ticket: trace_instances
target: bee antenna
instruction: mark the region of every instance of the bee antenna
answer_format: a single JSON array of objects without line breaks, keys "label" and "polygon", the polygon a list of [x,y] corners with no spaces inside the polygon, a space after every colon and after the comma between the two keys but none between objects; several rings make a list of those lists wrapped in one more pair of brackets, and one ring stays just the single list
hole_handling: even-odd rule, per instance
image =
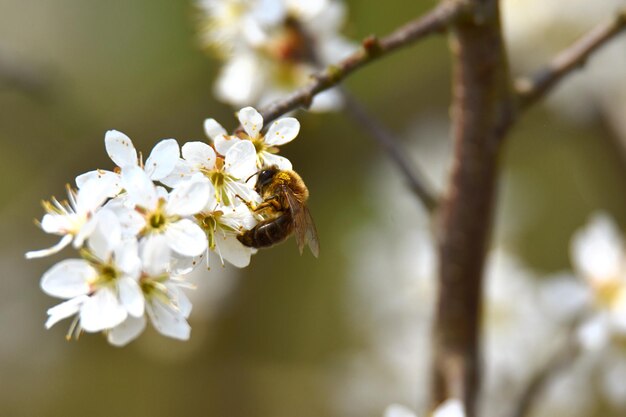
[{"label": "bee antenna", "polygon": [[263,171],[261,170],[258,171],[249,176],[245,181],[246,183],[253,177],[257,175],[261,172]]}]

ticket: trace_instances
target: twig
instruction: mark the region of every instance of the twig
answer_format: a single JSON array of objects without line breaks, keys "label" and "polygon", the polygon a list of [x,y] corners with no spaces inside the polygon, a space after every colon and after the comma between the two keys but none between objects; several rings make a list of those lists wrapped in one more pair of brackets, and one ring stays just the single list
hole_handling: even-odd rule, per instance
[{"label": "twig", "polygon": [[583,316],[575,318],[572,323],[568,326],[568,333],[563,347],[555,352],[549,360],[530,379],[520,395],[519,400],[516,407],[513,411],[511,417],[525,417],[531,414],[532,409],[550,381],[554,379],[563,370],[568,366],[574,363],[579,356],[580,352],[580,347],[576,335],[576,330],[582,321]]},{"label": "twig", "polygon": [[514,82],[518,97],[520,109],[525,109],[539,100],[552,90],[556,85],[573,71],[583,66],[591,55],[626,28],[626,9],[620,12],[612,19],[597,26],[572,45],[560,53],[544,68],[538,71],[529,78],[522,78]]},{"label": "twig", "polygon": [[49,80],[42,76],[41,72],[36,70],[17,61],[7,54],[0,52],[0,87],[4,86],[21,90],[33,94],[40,94],[45,91]]},{"label": "twig", "polygon": [[435,335],[433,402],[438,404],[449,398],[460,398],[465,405],[467,416],[474,417],[477,413],[477,400],[481,382],[480,320],[482,307],[483,267],[491,232],[500,145],[509,125],[513,97],[510,92],[508,66],[502,37],[497,0],[473,0],[471,17],[455,21],[450,31],[450,47],[454,60],[452,119],[455,147],[453,171],[447,188],[448,194],[441,207],[441,226],[439,248],[439,291],[434,328]]},{"label": "twig", "polygon": [[283,114],[301,107],[308,108],[314,96],[319,93],[336,85],[354,71],[379,58],[434,33],[443,32],[449,24],[461,15],[465,10],[465,3],[460,0],[450,0],[444,2],[422,17],[403,26],[381,39],[371,36],[363,40],[361,48],[345,59],[313,75],[313,81],[307,85],[295,91],[283,99],[276,102],[261,110],[265,124]]},{"label": "twig", "polygon": [[406,152],[401,148],[400,144],[391,132],[368,112],[363,105],[344,89],[341,89],[344,101],[344,107],[349,116],[381,146],[398,168],[404,177],[412,191],[420,200],[428,211],[432,213],[437,208],[437,199],[428,185],[422,173],[409,159]]}]

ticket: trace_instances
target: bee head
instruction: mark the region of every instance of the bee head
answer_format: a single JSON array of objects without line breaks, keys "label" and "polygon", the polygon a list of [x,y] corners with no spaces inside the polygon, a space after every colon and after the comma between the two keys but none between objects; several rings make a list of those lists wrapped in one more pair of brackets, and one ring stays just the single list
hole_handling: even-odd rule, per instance
[{"label": "bee head", "polygon": [[267,167],[256,173],[258,175],[257,182],[255,186],[255,190],[260,194],[266,186],[271,183],[276,174],[280,171],[277,166],[273,165],[274,166]]}]

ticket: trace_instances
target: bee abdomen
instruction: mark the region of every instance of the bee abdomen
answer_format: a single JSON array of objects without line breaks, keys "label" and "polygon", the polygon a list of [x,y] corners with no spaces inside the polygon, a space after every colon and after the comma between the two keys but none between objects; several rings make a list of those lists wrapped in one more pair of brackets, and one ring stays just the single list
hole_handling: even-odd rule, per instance
[{"label": "bee abdomen", "polygon": [[258,224],[253,228],[236,237],[240,242],[248,247],[261,248],[268,247],[281,242],[287,238],[291,234],[293,227],[293,223],[290,214],[284,214],[275,219],[262,222]]}]

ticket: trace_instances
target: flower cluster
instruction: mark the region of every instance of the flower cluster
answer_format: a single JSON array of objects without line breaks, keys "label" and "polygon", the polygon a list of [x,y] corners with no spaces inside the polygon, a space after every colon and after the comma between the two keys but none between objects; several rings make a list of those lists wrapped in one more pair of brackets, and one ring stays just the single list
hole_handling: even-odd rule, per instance
[{"label": "flower cluster", "polygon": [[577,273],[584,279],[588,289],[588,298],[592,307],[592,312],[589,317],[582,325],[579,332],[579,337],[583,346],[590,349],[597,349],[606,345],[612,340],[619,340],[626,339],[626,244],[623,237],[613,220],[605,214],[598,213],[593,216],[589,224],[574,235],[571,246],[572,260]]},{"label": "flower cluster", "polygon": [[50,248],[26,253],[27,258],[37,258],[54,254],[71,245],[78,251],[78,257],[61,261],[44,273],[40,284],[45,293],[66,301],[48,310],[47,328],[68,317],[75,316],[67,337],[77,336],[82,332],[105,332],[110,343],[121,346],[136,338],[145,327],[148,319],[159,332],[169,337],[187,340],[191,329],[187,321],[192,306],[182,289],[190,287],[184,276],[205,258],[208,267],[211,252],[217,254],[222,264],[226,261],[237,267],[246,267],[256,249],[244,246],[236,237],[243,231],[251,229],[258,222],[251,207],[261,201],[254,188],[256,171],[268,165],[276,165],[283,170],[292,168],[289,160],[276,154],[279,146],[293,140],[299,132],[299,122],[293,118],[282,118],[272,123],[263,135],[263,118],[254,108],[246,107],[237,114],[244,132],[232,137],[215,119],[207,119],[203,125],[211,143],[189,142],[180,147],[174,138],[159,141],[145,161],[125,134],[111,129],[105,136],[105,147],[116,168],[112,171],[96,170],[77,176],[75,189],[68,186],[68,200],[44,202],[46,213],[39,224],[45,232],[61,236],[60,242]]},{"label": "flower cluster", "polygon": [[[336,62],[355,50],[355,45],[341,36],[338,32],[345,19],[345,6],[337,0],[198,0],[197,4],[201,12],[201,43],[225,63],[215,84],[215,94],[221,100],[234,105],[256,104],[263,105],[305,84],[313,72],[322,66]],[[329,90],[315,96],[311,110],[324,111],[336,109],[342,104],[337,90]]]}]

